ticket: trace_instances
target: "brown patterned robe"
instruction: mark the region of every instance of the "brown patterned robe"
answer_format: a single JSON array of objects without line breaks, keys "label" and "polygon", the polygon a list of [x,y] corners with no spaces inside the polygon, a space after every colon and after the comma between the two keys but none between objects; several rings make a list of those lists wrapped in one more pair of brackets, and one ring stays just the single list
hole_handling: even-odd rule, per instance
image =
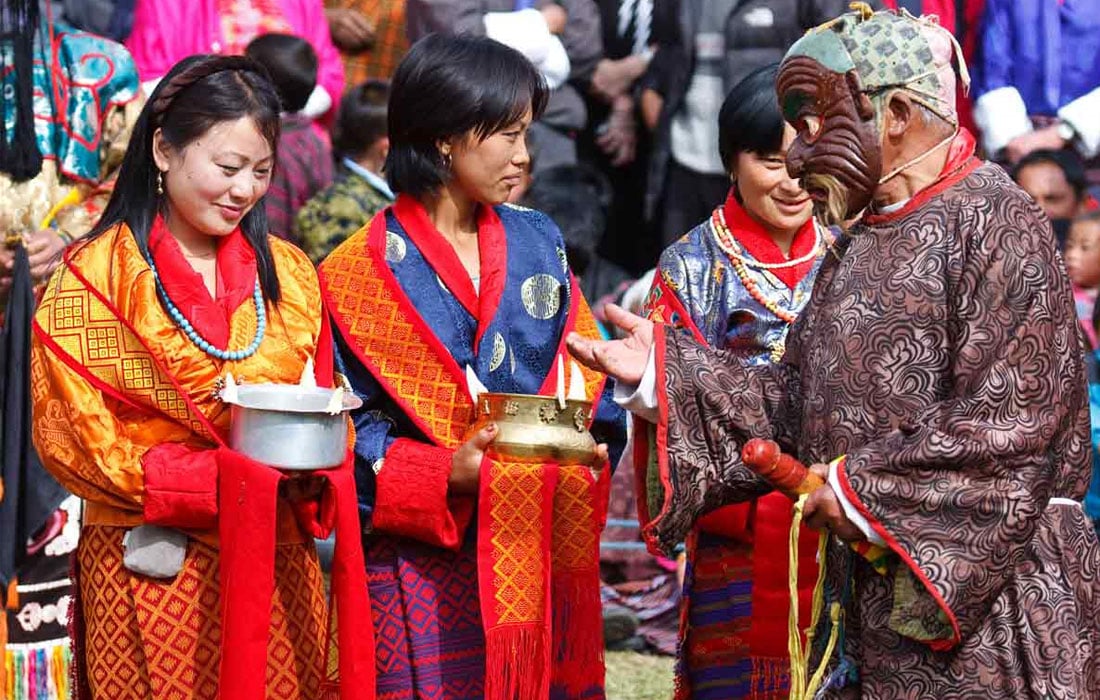
[{"label": "brown patterned robe", "polygon": [[[857,666],[859,679],[823,697],[903,699],[1100,698],[1100,554],[1095,533],[1080,507],[1050,498],[1081,500],[1089,484],[1090,460],[1087,395],[1072,295],[1047,222],[1036,205],[996,167],[970,158],[895,214],[866,217],[825,259],[809,305],[792,331],[783,363],[751,368],[675,333],[658,331],[658,370],[668,462],[662,479],[670,500],[650,531],[667,548],[681,539],[698,514],[724,503],[745,500],[768,490],[739,460],[741,446],[748,437],[771,437],[808,464],[848,455],[840,474],[845,493],[893,549],[887,575],[879,575],[849,547],[834,540],[827,555],[828,599],[842,595],[845,611],[842,653]],[[823,649],[818,645],[811,663],[815,669]],[[829,636],[826,618],[816,639]]]}]

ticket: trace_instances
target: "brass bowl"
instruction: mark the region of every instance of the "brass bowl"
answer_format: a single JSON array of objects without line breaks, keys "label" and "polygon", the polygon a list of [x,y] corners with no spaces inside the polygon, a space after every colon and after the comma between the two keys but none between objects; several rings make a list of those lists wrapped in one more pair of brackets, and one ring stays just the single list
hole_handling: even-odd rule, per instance
[{"label": "brass bowl", "polygon": [[500,430],[491,447],[494,452],[506,457],[545,459],[563,465],[591,465],[595,460],[596,442],[587,429],[592,409],[592,401],[567,400],[563,410],[555,397],[522,394],[484,393],[479,396],[477,404],[477,419],[471,429],[471,433],[494,421]]}]

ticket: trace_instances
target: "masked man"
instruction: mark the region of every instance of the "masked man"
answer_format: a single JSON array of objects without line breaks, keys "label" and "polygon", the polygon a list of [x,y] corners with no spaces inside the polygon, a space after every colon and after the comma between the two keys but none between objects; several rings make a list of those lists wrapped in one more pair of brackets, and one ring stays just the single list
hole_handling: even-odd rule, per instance
[{"label": "masked man", "polygon": [[0,602],[5,608],[0,616],[0,698],[68,698],[69,620],[72,609],[69,556],[77,544],[79,505],[43,470],[32,445],[29,426],[29,342],[36,288],[49,277],[67,244],[86,233],[106,201],[106,184],[121,161],[131,128],[140,110],[138,77],[131,58],[122,45],[54,23],[40,11],[39,0],[0,0],[0,149]]},{"label": "masked man", "polygon": [[[862,8],[807,33],[786,55],[777,80],[780,105],[798,132],[787,166],[819,203],[819,214],[835,223],[859,218],[822,264],[810,302],[791,331],[782,363],[754,368],[615,308],[608,315],[631,334],[626,340],[602,343],[570,339],[577,358],[616,377],[624,403],[656,424],[667,453],[655,473],[637,480],[655,516],[644,531],[664,549],[678,543],[698,516],[722,504],[747,500],[770,490],[739,458],[747,438],[769,438],[828,478],[805,502],[806,523],[828,531],[826,603],[809,666],[827,661],[823,698],[1095,698],[1100,684],[1100,547],[1080,504],[1089,482],[1089,429],[1081,348],[1071,292],[1046,217],[998,167],[973,158],[973,139],[956,125],[952,40],[932,21]],[[889,551],[873,562],[858,553],[870,542]]]}]

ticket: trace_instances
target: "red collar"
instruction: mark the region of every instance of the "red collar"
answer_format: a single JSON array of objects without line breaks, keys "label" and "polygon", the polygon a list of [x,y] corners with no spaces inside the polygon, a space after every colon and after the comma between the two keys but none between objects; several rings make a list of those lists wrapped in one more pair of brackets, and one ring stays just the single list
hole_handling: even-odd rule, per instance
[{"label": "red collar", "polygon": [[392,208],[395,217],[431,267],[435,270],[445,286],[478,322],[475,350],[497,310],[505,288],[507,247],[505,232],[502,223],[492,207],[480,205],[478,209],[478,237],[480,268],[479,294],[453,248],[435,227],[422,204],[410,195],[401,194]]},{"label": "red collar", "polygon": [[[808,255],[817,243],[813,218],[808,219],[796,233],[790,249],[789,255],[785,255],[764,227],[750,215],[736,199],[732,189],[723,206],[723,212],[726,224],[737,242],[757,261],[766,264],[779,264]],[[811,259],[799,265],[768,270],[790,289],[794,289],[805,276],[814,267],[815,259]]]},{"label": "red collar", "polygon": [[213,299],[207,291],[200,274],[193,269],[184,256],[178,243],[168,230],[162,218],[158,215],[149,234],[149,248],[162,285],[169,298],[202,337],[217,347],[225,349],[229,341],[232,313],[252,296],[257,277],[255,253],[239,228],[218,241],[216,262],[217,268],[216,293]]},{"label": "red collar", "polygon": [[944,166],[936,180],[913,196],[904,206],[895,211],[880,214],[868,213],[862,219],[863,223],[873,225],[886,222],[907,215],[947,189],[961,181],[981,165],[981,161],[974,157],[976,141],[967,129],[961,128],[949,145],[947,158]]}]

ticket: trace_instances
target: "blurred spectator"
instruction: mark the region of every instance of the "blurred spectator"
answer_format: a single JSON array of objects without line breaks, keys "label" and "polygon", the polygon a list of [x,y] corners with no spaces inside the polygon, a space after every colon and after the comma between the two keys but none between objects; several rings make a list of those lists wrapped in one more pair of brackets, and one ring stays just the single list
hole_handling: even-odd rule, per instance
[{"label": "blurred spectator", "polygon": [[[1090,420],[1091,425],[1092,459],[1093,469],[1090,487],[1084,498],[1085,511],[1092,521],[1098,534],[1100,534],[1100,448],[1100,380],[1100,371],[1096,371],[1100,360],[1097,356],[1098,352],[1094,350],[1086,353],[1086,366],[1089,378]],[[1100,331],[1100,306],[1095,306],[1092,324],[1094,335]]]},{"label": "blurred spectator", "polygon": [[718,125],[714,117],[729,89],[758,67],[781,60],[787,48],[807,30],[849,10],[847,0],[680,0],[687,5],[680,13],[680,45],[657,50],[642,100],[644,113],[660,109],[645,199],[645,214],[659,225],[664,247],[710,215],[715,203],[724,201],[730,183],[718,152]]},{"label": "blurred spectator", "polygon": [[326,13],[333,42],[340,51],[344,61],[346,81],[348,85],[358,85],[369,79],[389,79],[409,47],[405,23],[406,0],[325,0]]},{"label": "blurred spectator", "polygon": [[572,83],[589,79],[603,54],[599,13],[592,0],[475,0],[407,0],[406,16],[409,40],[413,42],[430,33],[486,35],[521,52],[540,70],[552,91],[544,116],[530,128],[529,136],[534,163],[533,177],[552,166],[577,163],[576,135],[587,123],[587,112],[582,95]]},{"label": "blurred spectator", "polygon": [[606,230],[612,190],[605,176],[591,166],[581,164],[555,166],[540,172],[535,177],[521,204],[547,214],[557,225],[563,234],[569,266],[579,282],[586,298],[595,300],[611,291],[628,277],[627,272],[597,255],[597,247]]},{"label": "blurred spectator", "polygon": [[957,7],[960,3],[955,0],[883,0],[884,6],[889,9],[904,10],[917,17],[928,15],[934,15],[938,17],[940,25],[956,35],[957,26],[956,19]]},{"label": "blurred spectator", "polygon": [[297,228],[303,248],[312,259],[318,263],[343,241],[369,222],[373,216],[394,201],[394,194],[382,174],[389,147],[387,132],[387,106],[390,85],[382,81],[369,81],[347,92],[341,102],[334,135],[334,146],[338,157],[336,181],[311,199],[297,214]]},{"label": "blurred spectator", "polygon": [[1098,289],[1100,285],[1100,212],[1093,211],[1083,214],[1072,220],[1066,246],[1065,261],[1067,272],[1072,283],[1077,312],[1091,349],[1095,350],[1097,346],[1097,336],[1093,321]]},{"label": "blurred spectator", "polygon": [[1095,206],[1095,202],[1088,193],[1084,169],[1080,160],[1071,150],[1044,150],[1031,151],[1019,161],[1013,171],[1013,178],[1044,210],[1050,219],[1060,247],[1064,246],[1070,222],[1074,217]]},{"label": "blurred spectator", "polygon": [[[984,6],[984,0],[883,0],[883,4],[888,8],[898,10],[905,9],[915,16],[936,15],[940,24],[954,35],[961,46],[964,58],[969,65],[973,58],[978,41],[980,20]],[[972,114],[972,106],[968,89],[960,81],[957,85],[956,96],[956,106],[960,125],[973,133],[977,131]]]},{"label": "blurred spectator", "polygon": [[659,252],[659,241],[652,226],[648,226],[639,203],[644,197],[651,142],[649,131],[640,127],[636,94],[640,79],[646,72],[656,45],[674,45],[677,41],[677,13],[679,5],[676,0],[596,0],[600,13],[605,56],[597,64],[587,90],[588,125],[579,140],[580,160],[594,165],[607,177],[612,189],[612,200],[607,230],[599,249],[601,254],[635,273],[651,267]]},{"label": "blurred spectator", "polygon": [[583,281],[596,255],[596,247],[605,230],[610,193],[610,186],[602,175],[590,166],[557,166],[542,172],[532,184],[523,200],[523,205],[542,212],[551,218],[561,230],[565,244],[568,263],[575,276],[582,281],[582,289],[586,298],[595,298],[585,286]]},{"label": "blurred spectator", "polygon": [[266,68],[282,103],[281,128],[277,151],[277,160],[264,201],[270,232],[301,246],[295,223],[298,210],[315,194],[330,184],[333,179],[332,153],[328,145],[311,127],[311,119],[302,112],[316,85],[318,65],[316,54],[307,41],[291,35],[272,33],[259,36],[246,47],[245,54]]},{"label": "blurred spectator", "polygon": [[[1094,159],[1100,151],[1100,26],[1100,0],[1076,0],[1072,2],[1055,2],[1048,0],[987,0],[982,33],[982,51],[977,73],[975,119],[981,131],[986,149],[990,155],[1014,163],[1034,150],[1073,147],[1087,160]],[[1100,170],[1088,174],[1093,182],[1100,182]]]},{"label": "blurred spectator", "polygon": [[316,52],[319,60],[317,84],[302,112],[315,119],[326,115],[344,90],[344,70],[340,55],[331,40],[322,0],[136,0],[133,29],[125,43],[133,55],[147,92],[152,91],[151,81],[157,81],[178,61],[190,55],[204,53],[239,55],[255,37],[270,33],[290,34],[306,39]]},{"label": "blurred spectator", "polygon": [[121,42],[131,33],[134,19],[135,0],[52,0],[53,17],[64,21],[76,28]]}]

